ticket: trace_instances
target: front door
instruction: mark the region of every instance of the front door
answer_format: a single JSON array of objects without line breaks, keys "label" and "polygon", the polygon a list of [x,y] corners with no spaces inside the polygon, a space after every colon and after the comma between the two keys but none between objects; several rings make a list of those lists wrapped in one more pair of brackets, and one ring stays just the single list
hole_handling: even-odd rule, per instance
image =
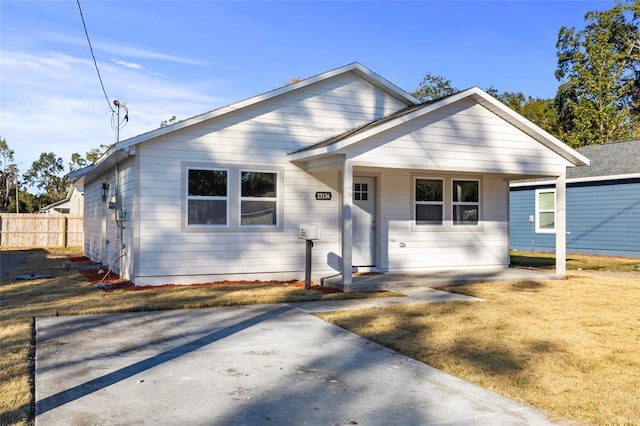
[{"label": "front door", "polygon": [[375,191],[376,179],[373,177],[360,177],[354,176],[353,199],[353,245],[352,258],[353,266],[375,266],[375,249],[376,243],[375,239],[376,231],[376,210]]}]

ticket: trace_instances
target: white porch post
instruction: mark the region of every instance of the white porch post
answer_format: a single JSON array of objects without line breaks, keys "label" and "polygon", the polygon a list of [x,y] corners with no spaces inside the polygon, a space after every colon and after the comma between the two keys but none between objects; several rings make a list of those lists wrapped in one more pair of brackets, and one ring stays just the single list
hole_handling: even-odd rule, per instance
[{"label": "white porch post", "polygon": [[556,238],[556,274],[560,276],[566,276],[566,194],[566,168],[560,176],[556,177],[556,198],[555,202],[556,212],[555,222]]},{"label": "white porch post", "polygon": [[350,159],[345,159],[343,164],[342,173],[342,275],[343,285],[348,285],[352,284],[352,248],[353,244],[352,221],[353,189],[353,165]]}]

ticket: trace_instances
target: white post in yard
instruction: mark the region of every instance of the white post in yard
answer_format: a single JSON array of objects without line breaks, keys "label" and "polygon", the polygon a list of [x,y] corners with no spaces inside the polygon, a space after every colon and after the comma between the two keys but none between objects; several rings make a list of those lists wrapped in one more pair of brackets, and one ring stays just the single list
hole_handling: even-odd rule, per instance
[{"label": "white post in yard", "polygon": [[352,248],[353,244],[352,221],[353,189],[353,166],[351,161],[345,158],[342,170],[342,275],[343,285],[348,285],[352,284]]},{"label": "white post in yard", "polygon": [[555,218],[556,244],[556,274],[563,277],[566,277],[566,235],[567,231],[566,224],[566,168],[560,176],[556,177],[556,192],[555,207],[556,211]]}]

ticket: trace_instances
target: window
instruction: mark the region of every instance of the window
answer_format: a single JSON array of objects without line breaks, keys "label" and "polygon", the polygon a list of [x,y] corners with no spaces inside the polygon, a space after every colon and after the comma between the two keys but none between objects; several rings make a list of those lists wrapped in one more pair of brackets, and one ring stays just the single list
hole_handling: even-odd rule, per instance
[{"label": "window", "polygon": [[368,201],[368,184],[366,183],[355,183],[354,186],[354,191],[353,195],[355,201]]},{"label": "window", "polygon": [[551,233],[555,232],[555,189],[544,189],[542,190],[536,190],[536,232],[546,233],[545,232]]},{"label": "window", "polygon": [[443,225],[444,204],[443,191],[443,181],[439,179],[431,179],[415,178],[415,225]]},{"label": "window", "polygon": [[476,180],[453,180],[452,191],[452,217],[453,225],[477,225],[479,222],[479,182]]},{"label": "window", "polygon": [[188,192],[187,201],[188,217],[187,221],[188,225],[213,225],[222,226],[227,225],[228,181],[227,176],[228,172],[224,170],[202,169],[188,169]]},{"label": "window", "polygon": [[277,172],[265,172],[241,171],[241,177],[240,222],[241,226],[273,226],[277,225]]}]

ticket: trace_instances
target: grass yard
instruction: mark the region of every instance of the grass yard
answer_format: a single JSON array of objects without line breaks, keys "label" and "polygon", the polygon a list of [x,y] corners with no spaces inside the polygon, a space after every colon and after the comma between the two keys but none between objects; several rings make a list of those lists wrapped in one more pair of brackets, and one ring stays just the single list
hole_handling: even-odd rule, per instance
[{"label": "grass yard", "polygon": [[[398,294],[390,293],[342,293],[326,294],[313,290],[307,290],[293,285],[251,284],[216,286],[184,286],[136,291],[117,290],[109,292],[96,289],[80,272],[61,268],[69,255],[78,255],[77,250],[48,250],[36,249],[20,251],[1,251],[0,256],[2,267],[0,273],[0,425],[27,425],[33,420],[32,367],[34,356],[34,318],[51,316],[198,308],[256,304],[371,297],[383,297]],[[14,280],[15,276],[32,273],[51,276],[52,278],[20,281]],[[18,257],[25,257],[25,263],[14,262]],[[11,263],[13,268],[8,270]]]},{"label": "grass yard", "polygon": [[[445,290],[484,298],[484,303],[451,302],[444,304],[404,306],[319,314],[319,317],[449,373],[516,400],[527,402],[550,414],[556,421],[590,425],[640,425],[640,273],[636,267],[640,260],[604,258],[589,256],[569,256],[568,265],[570,269],[569,280],[478,284],[450,287]],[[523,256],[518,259],[525,266],[549,266],[553,260],[549,255],[534,255],[530,261]]]}]

